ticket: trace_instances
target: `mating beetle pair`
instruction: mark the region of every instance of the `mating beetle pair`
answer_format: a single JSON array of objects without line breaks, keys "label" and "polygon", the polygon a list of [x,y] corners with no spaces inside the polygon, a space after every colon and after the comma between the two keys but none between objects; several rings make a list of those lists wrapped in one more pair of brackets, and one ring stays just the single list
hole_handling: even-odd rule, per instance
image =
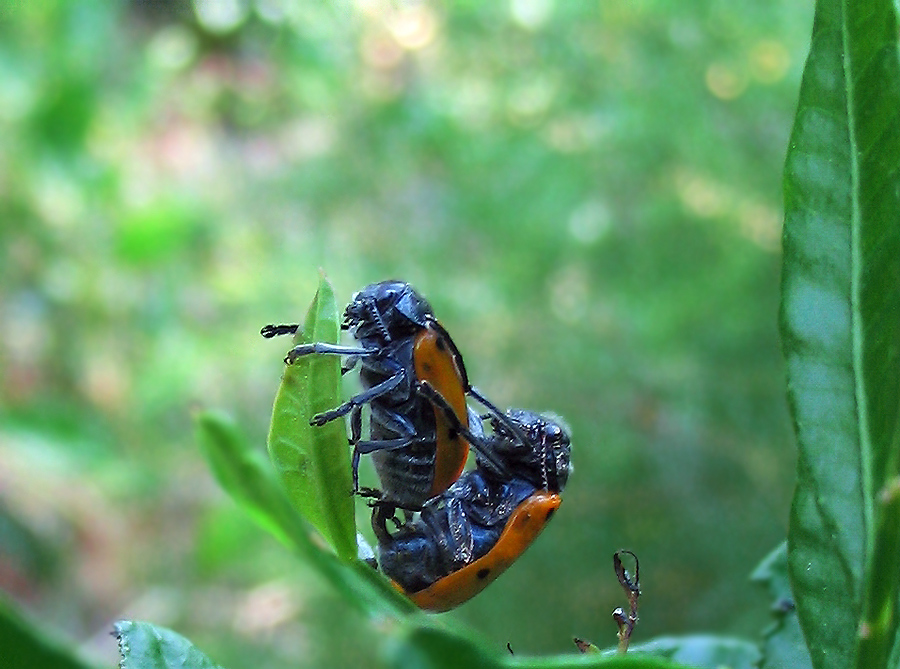
[{"label": "mating beetle pair", "polygon": [[[311,424],[320,425],[350,413],[354,490],[358,490],[358,465],[361,454],[371,454],[383,490],[362,492],[376,498],[372,520],[384,572],[423,608],[445,611],[474,596],[525,550],[559,504],[559,494],[568,476],[569,440],[559,423],[519,409],[503,413],[469,383],[462,357],[450,336],[436,320],[429,304],[407,282],[387,281],[370,285],[355,295],[345,311],[341,329],[349,330],[358,343],[357,347],[317,343],[299,345],[287,352],[286,364],[308,354],[345,354],[344,372],[358,365],[364,391],[334,409],[312,417]],[[484,435],[481,416],[466,406],[467,394],[486,408],[494,432],[489,438]],[[394,536],[386,527],[398,508],[406,511],[407,521]],[[260,332],[267,337],[296,332],[297,325],[268,325]],[[470,446],[476,451],[477,469],[461,477]],[[370,406],[369,439],[362,440],[362,406]],[[420,512],[416,520],[410,520],[410,512]]]},{"label": "mating beetle pair", "polygon": [[527,410],[510,409],[506,416],[527,437],[523,443],[495,417],[491,419],[493,432],[487,444],[502,465],[501,469],[476,452],[477,468],[463,475],[445,492],[425,503],[417,519],[404,525],[395,534],[377,538],[381,569],[421,608],[434,611],[446,611],[468,600],[489,585],[523,553],[542,530],[561,503],[559,494],[566,484],[570,469],[570,443],[567,431],[557,420]]}]

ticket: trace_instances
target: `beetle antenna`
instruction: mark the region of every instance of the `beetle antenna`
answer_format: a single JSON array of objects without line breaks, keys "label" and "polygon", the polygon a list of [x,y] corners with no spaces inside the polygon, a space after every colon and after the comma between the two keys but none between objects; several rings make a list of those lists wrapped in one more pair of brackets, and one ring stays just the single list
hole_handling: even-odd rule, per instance
[{"label": "beetle antenna", "polygon": [[377,307],[377,303],[374,299],[368,298],[365,302],[366,307],[381,333],[386,343],[393,341],[389,331],[389,330]]},{"label": "beetle antenna", "polygon": [[548,448],[546,430],[542,431],[541,446],[542,444],[541,453],[541,458],[542,480],[544,490],[549,490],[548,469],[547,462]]},{"label": "beetle antenna", "polygon": [[508,429],[524,448],[530,445],[530,440],[522,431],[519,426],[489,400],[477,389],[473,386],[469,386],[468,393],[473,396],[476,400],[487,408],[492,416],[494,417]]}]

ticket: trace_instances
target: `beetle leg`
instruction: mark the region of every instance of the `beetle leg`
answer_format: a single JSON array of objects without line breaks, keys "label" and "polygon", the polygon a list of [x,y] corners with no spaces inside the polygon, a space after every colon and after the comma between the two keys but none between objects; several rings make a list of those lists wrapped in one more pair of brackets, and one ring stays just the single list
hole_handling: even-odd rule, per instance
[{"label": "beetle leg", "polygon": [[[313,353],[319,353],[347,355],[348,359],[342,364],[342,375],[354,368],[361,356],[378,354],[377,350],[318,343],[297,345],[285,357],[285,364],[292,364],[299,357]],[[296,333],[300,326],[296,324],[268,324],[261,329],[260,334],[266,338]]]},{"label": "beetle leg", "polygon": [[398,530],[401,525],[395,514],[396,507],[388,503],[380,504],[376,503],[373,510],[371,521],[373,530],[379,545],[386,545],[391,543],[394,538],[387,528],[387,520],[391,519]]},{"label": "beetle leg", "polygon": [[353,485],[351,495],[359,493],[359,477],[358,470],[360,459],[360,452],[357,447],[361,438],[362,424],[362,411],[361,407],[355,407],[351,412],[350,418],[351,434],[350,443],[354,446],[351,465]]},{"label": "beetle leg", "polygon": [[299,327],[299,324],[282,324],[278,325],[272,324],[268,324],[261,329],[260,334],[266,338],[270,338],[281,335],[291,334],[295,334]]},{"label": "beetle leg", "polygon": [[358,442],[355,446],[356,451],[362,454],[369,454],[376,451],[383,450],[396,450],[413,444],[426,443],[433,440],[427,437],[410,437],[406,438],[402,438],[386,440],[362,441]]},{"label": "beetle leg", "polygon": [[361,441],[362,427],[362,408],[358,406],[352,410],[350,417],[351,433],[350,443],[354,446],[351,464],[353,480],[353,487],[352,494],[357,494],[364,497],[371,497],[381,501],[384,492],[371,488],[360,488],[359,483],[358,469],[361,455],[370,453],[377,450],[389,450],[401,448],[412,443],[429,441],[425,438],[404,438],[392,440]]},{"label": "beetle leg", "polygon": [[305,355],[314,354],[325,354],[352,355],[364,356],[365,355],[375,355],[378,351],[356,347],[316,342],[315,343],[301,344],[296,346],[289,351],[285,357],[285,364],[292,364],[299,358]]},{"label": "beetle leg", "polygon": [[406,415],[403,407],[387,408],[380,403],[374,403],[370,405],[372,427],[377,433],[377,440],[388,438],[398,438],[411,439],[419,436],[433,438],[433,435],[420,435],[419,431],[411,418]]},{"label": "beetle leg", "polygon": [[[471,531],[471,523],[467,515],[463,502],[456,496],[444,495],[442,499],[442,507],[439,513],[430,514],[426,512],[422,514],[424,522],[428,525],[438,550],[439,559],[443,562],[446,573],[451,573],[471,561],[474,553],[474,538]],[[446,522],[446,529],[442,526]]]},{"label": "beetle leg", "polygon": [[484,457],[491,469],[502,477],[507,474],[507,468],[502,460],[487,444],[485,439],[476,435],[461,423],[460,419],[444,397],[427,381],[416,382],[416,391],[428,399],[435,407],[443,412],[452,429],[465,438],[473,448]]},{"label": "beetle leg", "polygon": [[491,415],[497,418],[519,441],[521,445],[526,446],[529,444],[528,439],[515,423],[516,422],[510,420],[508,416],[497,407],[474,386],[469,386],[467,393],[477,401],[488,409]]},{"label": "beetle leg", "polygon": [[310,422],[311,425],[320,426],[347,414],[354,408],[370,402],[374,399],[389,392],[398,386],[405,380],[406,376],[405,372],[401,370],[393,376],[361,393],[355,396],[343,404],[331,410],[315,415]]}]

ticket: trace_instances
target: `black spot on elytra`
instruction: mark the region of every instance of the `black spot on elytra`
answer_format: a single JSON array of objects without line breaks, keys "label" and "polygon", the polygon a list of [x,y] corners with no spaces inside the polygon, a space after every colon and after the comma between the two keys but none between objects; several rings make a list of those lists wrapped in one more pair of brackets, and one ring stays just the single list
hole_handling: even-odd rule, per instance
[{"label": "black spot on elytra", "polygon": [[447,350],[446,343],[443,338],[438,338],[435,344],[438,349],[438,350],[443,351]]},{"label": "black spot on elytra", "polygon": [[491,570],[490,568],[483,568],[478,571],[476,575],[479,580],[483,580],[484,579],[490,574]]}]

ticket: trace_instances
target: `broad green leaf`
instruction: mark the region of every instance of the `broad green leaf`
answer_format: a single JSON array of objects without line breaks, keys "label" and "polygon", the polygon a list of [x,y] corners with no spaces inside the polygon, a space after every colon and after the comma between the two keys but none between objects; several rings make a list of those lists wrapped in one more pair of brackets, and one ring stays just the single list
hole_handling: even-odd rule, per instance
[{"label": "broad green leaf", "polygon": [[221,669],[220,665],[213,662],[187,639],[172,631],[146,622],[120,621],[114,625],[114,631],[119,647],[121,669]]},{"label": "broad green leaf", "polygon": [[613,649],[592,653],[547,657],[505,656],[501,663],[505,667],[527,669],[546,669],[576,667],[601,667],[605,669],[677,669],[681,668],[704,669],[756,669],[759,661],[759,653],[755,645],[745,640],[707,635],[680,637],[664,637],[643,644],[630,647],[626,654],[619,654]]},{"label": "broad green leaf", "polygon": [[[398,669],[455,669],[459,667],[476,667],[480,669],[500,669],[504,667],[527,669],[550,669],[574,667],[596,667],[606,669],[688,669],[687,665],[677,663],[667,658],[629,652],[625,655],[579,654],[542,657],[511,655],[506,648],[492,650],[448,630],[433,626],[422,626],[411,629],[392,640],[389,646],[389,662]],[[750,664],[720,664],[700,664],[691,666],[719,669],[727,666],[736,669],[752,669]]]},{"label": "broad green leaf", "polygon": [[[268,440],[269,454],[293,504],[334,548],[338,555],[346,560],[356,559],[357,551],[350,459],[344,422],[338,419],[320,427],[310,426],[309,421],[315,414],[331,409],[340,404],[340,359],[333,355],[306,355],[286,367],[275,401]],[[337,310],[332,288],[323,275],[303,326],[294,338],[294,344],[313,342],[337,343],[339,332]]]},{"label": "broad green leaf", "polygon": [[231,421],[220,414],[204,413],[198,416],[199,438],[203,450],[220,485],[265,528],[294,549],[341,593],[351,604],[370,616],[397,616],[417,612],[416,607],[402,595],[380,574],[364,563],[354,559],[349,562],[339,559],[315,541],[309,527],[290,503],[271,466],[263,456],[248,446]]},{"label": "broad green leaf", "polygon": [[785,170],[785,216],[781,328],[788,380],[788,394],[798,441],[798,483],[792,506],[788,560],[800,623],[815,667],[884,667],[896,637],[898,589],[900,574],[900,461],[897,432],[900,409],[900,220],[900,69],[897,52],[897,24],[892,0],[818,0],[810,53],[805,69]]},{"label": "broad green leaf", "polygon": [[763,648],[763,659],[759,669],[811,669],[812,665],[799,623],[788,577],[787,544],[783,543],[771,553],[757,566],[751,577],[753,581],[763,584],[769,591],[773,599],[772,612],[775,617],[775,622],[764,634]]},{"label": "broad green leaf", "polygon": [[450,631],[431,626],[412,627],[397,635],[387,643],[387,652],[389,664],[400,669],[455,669],[459,667],[476,667],[480,669],[500,669],[501,665],[495,654],[477,644]]},{"label": "broad green leaf", "polygon": [[[519,658],[515,657],[505,661],[501,666],[525,669],[566,669],[585,668],[612,669],[699,669],[691,665],[685,665],[666,658],[645,654],[633,654],[630,650],[624,655],[612,654],[608,655],[588,654],[580,654],[549,657]],[[719,665],[714,668],[710,665],[710,669],[723,669],[723,665]],[[491,667],[495,666],[486,664],[482,666]]]},{"label": "broad green leaf", "polygon": [[311,544],[307,539],[308,534],[299,518],[296,510],[291,506],[271,465],[262,453],[250,447],[230,417],[221,413],[208,411],[196,416],[198,442],[219,484],[264,528],[286,543],[305,551]]},{"label": "broad green leaf", "polygon": [[628,651],[629,656],[641,657],[651,655],[670,660],[679,664],[697,668],[705,668],[714,669],[722,667],[733,669],[756,669],[760,658],[759,650],[755,644],[742,639],[709,635],[694,635],[679,637],[662,637],[630,647]]},{"label": "broad green leaf", "polygon": [[56,669],[90,669],[91,665],[80,659],[72,648],[66,646],[64,642],[53,638],[52,634],[24,616],[4,597],[0,595],[0,666],[22,669],[45,669],[49,667]]}]

